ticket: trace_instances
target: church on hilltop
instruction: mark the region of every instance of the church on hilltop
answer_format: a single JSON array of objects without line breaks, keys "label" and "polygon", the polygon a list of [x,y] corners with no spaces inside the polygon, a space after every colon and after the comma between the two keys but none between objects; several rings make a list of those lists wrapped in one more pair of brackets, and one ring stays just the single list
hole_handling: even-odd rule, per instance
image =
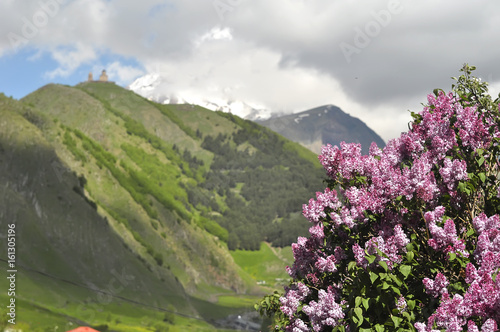
[{"label": "church on hilltop", "polygon": [[103,69],[101,74],[99,78],[99,80],[94,80],[93,77],[93,73],[91,72],[89,72],[88,78],[88,82],[98,82],[111,83],[115,83],[113,82],[108,80],[108,76],[106,72],[107,71]]}]

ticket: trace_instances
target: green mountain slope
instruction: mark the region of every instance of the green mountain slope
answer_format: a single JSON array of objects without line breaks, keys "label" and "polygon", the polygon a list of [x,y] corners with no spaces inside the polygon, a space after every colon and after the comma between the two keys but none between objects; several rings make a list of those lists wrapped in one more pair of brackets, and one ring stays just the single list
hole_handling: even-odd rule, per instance
[{"label": "green mountain slope", "polygon": [[[169,208],[175,207],[176,213],[183,219],[194,218],[199,225],[229,244],[230,249],[258,249],[263,239],[278,245],[289,245],[298,234],[306,232],[307,226],[297,215],[306,199],[321,188],[320,178],[311,176],[322,174],[316,156],[305,149],[255,124],[224,113],[214,113],[199,107],[163,105],[150,102],[135,94],[113,84],[83,83],[77,89],[53,85],[41,89],[24,99],[51,115],[59,118],[64,125],[72,126],[100,144],[122,163],[131,158],[146,158],[134,152],[130,145],[153,153],[159,162],[169,162],[171,177],[168,190],[149,183],[148,193],[157,192],[156,199]],[[157,215],[146,204],[141,204],[153,220]],[[75,89],[85,93],[92,99],[85,102],[80,101],[83,96]],[[79,100],[79,105],[70,112],[75,99]],[[136,201],[145,201],[146,198],[135,195]],[[158,174],[166,171],[157,167]],[[194,215],[184,208],[195,210]]]},{"label": "green mountain slope", "polygon": [[[153,271],[128,247],[113,229],[108,219],[96,212],[96,206],[83,194],[82,181],[59,158],[38,127],[48,130],[53,126],[51,121],[18,102],[0,95],[0,184],[0,203],[1,207],[0,229],[7,230],[7,224],[15,224],[16,236],[17,291],[18,319],[35,323],[42,316],[47,316],[47,323],[60,321],[65,323],[92,322],[102,315],[103,307],[111,305],[130,307],[128,302],[110,296],[109,294],[164,308],[175,303],[176,308],[193,316],[197,314],[183,288],[170,271]],[[7,257],[5,245],[0,248],[0,257]],[[2,260],[2,269],[7,270],[6,262]],[[52,313],[51,308],[57,308],[57,313]],[[42,304],[44,315],[39,313]],[[148,310],[141,313],[147,315]]]},{"label": "green mountain slope", "polygon": [[[198,231],[203,225],[198,211],[188,211],[187,195],[181,185],[191,182],[196,175],[185,161],[167,143],[148,131],[143,125],[126,114],[127,108],[117,110],[79,89],[55,85],[50,85],[25,98],[27,102],[35,105],[44,112],[60,121],[61,134],[53,136],[56,143],[72,152],[67,158],[73,169],[87,179],[86,188],[91,197],[109,218],[115,222],[117,231],[125,240],[128,245],[135,248],[150,265],[159,270],[171,269],[191,293],[196,291],[196,286],[201,283],[214,284],[229,289],[242,290],[243,285],[238,277],[229,255],[220,242],[208,233]],[[99,89],[111,87],[128,96],[127,91],[114,85],[98,84]],[[76,97],[81,107],[70,111]],[[174,124],[163,118],[163,125],[175,128]],[[156,108],[151,108],[149,118],[154,118]],[[150,105],[140,98],[145,107]]]},{"label": "green mountain slope", "polygon": [[[278,250],[263,250],[260,242],[267,241],[276,246],[287,246],[310,227],[300,215],[302,205],[321,187],[322,171],[314,153],[256,124],[228,114],[213,112],[193,105],[159,105],[111,83],[86,82],[74,87],[50,84],[17,101],[2,97],[0,107],[2,114],[2,145],[0,165],[3,169],[2,205],[10,207],[3,210],[0,220],[2,228],[13,219],[23,225],[19,238],[24,240],[21,264],[26,267],[19,279],[30,292],[23,294],[28,317],[74,323],[106,324],[118,331],[127,331],[127,326],[145,330],[154,323],[167,324],[159,307],[177,312],[174,330],[203,330],[212,328],[207,323],[244,310],[251,305],[242,296],[252,299],[270,290],[256,284],[264,277],[257,272],[259,257],[265,257],[265,281],[274,288],[273,273],[277,270],[276,278],[283,278],[284,261],[278,257]],[[154,306],[150,308],[116,298],[86,312],[81,311],[99,300],[94,290],[107,290],[116,273],[129,274],[136,279],[116,295]],[[235,251],[232,255],[228,249],[252,249],[256,252]],[[249,270],[244,261],[253,262]]]}]

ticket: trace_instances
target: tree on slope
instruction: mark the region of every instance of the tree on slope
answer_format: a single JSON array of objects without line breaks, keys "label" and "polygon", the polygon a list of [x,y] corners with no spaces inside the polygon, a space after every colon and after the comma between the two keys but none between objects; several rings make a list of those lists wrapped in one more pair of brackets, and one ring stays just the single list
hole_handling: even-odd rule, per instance
[{"label": "tree on slope", "polygon": [[327,188],[303,206],[303,214],[312,224],[309,238],[300,237],[292,246],[294,257],[293,266],[287,268],[292,280],[283,294],[275,293],[264,298],[259,306],[261,313],[275,314],[275,330],[294,331],[495,331],[500,324],[500,243],[500,121],[499,98],[492,100],[485,83],[471,75],[475,67],[464,65],[461,75],[452,86],[452,93],[436,90],[427,97],[428,105],[418,114],[413,113],[409,131],[390,141],[383,150],[372,144],[368,155],[361,155],[361,145],[341,143],[340,147],[325,145],[319,158],[328,175]]}]

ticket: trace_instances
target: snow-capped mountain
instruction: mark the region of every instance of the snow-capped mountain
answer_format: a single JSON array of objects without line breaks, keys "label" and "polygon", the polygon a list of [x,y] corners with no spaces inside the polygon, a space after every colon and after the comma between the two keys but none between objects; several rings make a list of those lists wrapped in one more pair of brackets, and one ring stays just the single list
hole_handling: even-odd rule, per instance
[{"label": "snow-capped mountain", "polygon": [[323,145],[327,144],[338,145],[343,141],[361,143],[363,148],[363,153],[368,153],[368,148],[373,140],[380,148],[385,145],[384,141],[360,119],[350,116],[339,108],[332,105],[326,105],[301,112],[291,114],[275,113],[262,106],[230,98],[230,93],[225,93],[218,90],[204,94],[193,91],[188,91],[172,93],[170,82],[163,78],[158,74],[147,74],[133,82],[128,88],[144,97],[159,103],[170,104],[194,104],[213,110],[228,112],[249,120],[255,121],[319,154]]},{"label": "snow-capped mountain", "polygon": [[321,147],[326,144],[339,145],[342,141],[358,143],[361,143],[364,155],[368,153],[371,142],[375,142],[380,148],[386,145],[380,136],[359,119],[351,116],[334,105],[325,105],[298,113],[285,115],[279,117],[275,117],[262,121],[258,121],[258,123],[269,128],[293,141],[297,142],[317,153],[321,153]]},{"label": "snow-capped mountain", "polygon": [[214,111],[221,111],[231,113],[243,118],[251,120],[266,120],[273,116],[270,110],[261,105],[255,104],[233,99],[229,97],[223,98],[226,96],[218,97],[203,95],[195,91],[175,92],[169,92],[169,82],[162,78],[160,74],[156,73],[150,73],[137,79],[127,88],[146,98],[159,103],[168,104],[193,104],[201,106]]}]

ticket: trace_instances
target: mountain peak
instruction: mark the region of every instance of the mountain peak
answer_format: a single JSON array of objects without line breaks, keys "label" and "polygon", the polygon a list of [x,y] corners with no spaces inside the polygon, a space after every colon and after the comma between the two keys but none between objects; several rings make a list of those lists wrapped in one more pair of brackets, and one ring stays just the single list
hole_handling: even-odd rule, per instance
[{"label": "mountain peak", "polygon": [[254,102],[245,101],[236,99],[224,92],[230,89],[221,89],[223,95],[217,96],[208,96],[192,91],[174,92],[167,81],[158,73],[150,73],[139,78],[129,85],[128,89],[150,100],[163,104],[194,104],[215,111],[221,111],[227,113],[231,113],[243,118],[255,121],[268,119],[272,116],[271,111],[264,106]]},{"label": "mountain peak", "polygon": [[367,153],[372,141],[381,147],[385,145],[384,141],[362,121],[342,111],[339,107],[330,104],[314,108],[301,112],[272,118],[259,123],[300,144],[319,154],[322,146],[327,144],[338,145],[343,141],[348,142],[361,143],[363,153]]}]

